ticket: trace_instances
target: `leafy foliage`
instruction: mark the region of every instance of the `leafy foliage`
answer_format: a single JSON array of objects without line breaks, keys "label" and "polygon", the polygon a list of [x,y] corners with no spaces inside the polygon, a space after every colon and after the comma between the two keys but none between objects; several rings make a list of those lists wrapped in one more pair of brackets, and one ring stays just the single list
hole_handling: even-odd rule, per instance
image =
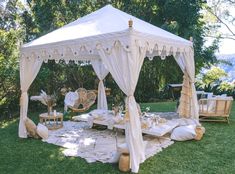
[{"label": "leafy foliage", "polygon": [[18,54],[18,50],[16,46],[17,45],[19,32],[12,30],[5,32],[4,30],[0,30],[0,50],[2,50],[0,53],[0,106],[0,112],[4,113],[14,110],[17,106],[18,108],[19,94],[19,79]]},{"label": "leafy foliage", "polygon": [[210,70],[208,70],[206,74],[204,76],[202,80],[206,85],[210,84],[214,82],[215,84],[217,81],[217,84],[219,80],[222,80],[220,79],[227,76],[227,73],[222,69],[218,67],[213,66]]},{"label": "leafy foliage", "polygon": [[12,116],[12,111],[17,110],[19,102],[19,96],[20,92],[19,87],[19,65],[18,67],[19,59],[18,61],[19,48],[23,35],[21,28],[19,25],[20,21],[20,12],[23,8],[22,4],[16,0],[9,0],[4,7],[3,2],[0,2],[0,7],[1,5],[0,12],[1,16],[0,17],[0,51],[1,49],[0,56],[0,107],[1,117],[6,115],[10,117]]},{"label": "leafy foliage", "polygon": [[203,90],[207,92],[212,92],[216,95],[225,94],[235,97],[234,92],[235,85],[231,83],[222,80],[229,75],[222,69],[218,67],[214,66],[212,68],[204,73],[205,74],[201,73],[200,76],[197,76],[197,84],[196,84],[198,89]]},{"label": "leafy foliage", "polygon": [[[207,35],[209,37],[216,38],[221,39],[219,40],[226,39],[235,40],[235,33],[234,29],[235,23],[235,16],[233,12],[234,10],[235,5],[235,1],[233,0],[212,0],[214,1],[210,1],[205,7],[205,16],[207,17],[206,20],[209,23],[207,24],[210,29],[210,33],[209,31]],[[219,28],[223,28],[222,27],[226,29],[227,30],[219,30]]]}]

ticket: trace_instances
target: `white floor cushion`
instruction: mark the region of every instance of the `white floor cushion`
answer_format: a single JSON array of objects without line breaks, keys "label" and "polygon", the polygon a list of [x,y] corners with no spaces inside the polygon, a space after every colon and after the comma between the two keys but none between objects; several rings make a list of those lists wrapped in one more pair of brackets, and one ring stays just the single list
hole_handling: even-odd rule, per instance
[{"label": "white floor cushion", "polygon": [[117,151],[122,154],[123,153],[129,153],[129,151],[128,147],[126,143],[121,143],[123,144],[118,144],[117,147]]},{"label": "white floor cushion", "polygon": [[182,126],[178,127],[173,130],[171,135],[171,139],[178,141],[183,141],[190,140],[194,139],[196,135],[196,130],[195,132],[196,125],[190,125],[186,126]]},{"label": "white floor cushion", "polygon": [[39,123],[37,126],[37,133],[42,139],[46,140],[48,137],[48,128],[44,125]]},{"label": "white floor cushion", "polygon": [[183,126],[192,125],[201,126],[201,125],[198,120],[199,119],[185,118],[181,118],[176,120],[179,124],[179,126]]},{"label": "white floor cushion", "polygon": [[167,121],[166,123],[160,124],[157,126],[151,128],[146,131],[147,130],[143,131],[143,132],[148,134],[160,137],[170,132],[176,127],[180,124],[179,123],[173,120],[169,120],[171,121]]}]

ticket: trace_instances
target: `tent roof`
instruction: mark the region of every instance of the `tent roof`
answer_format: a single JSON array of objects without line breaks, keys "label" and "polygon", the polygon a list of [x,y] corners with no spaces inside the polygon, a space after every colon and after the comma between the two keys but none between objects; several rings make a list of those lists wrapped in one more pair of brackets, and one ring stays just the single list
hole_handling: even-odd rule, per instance
[{"label": "tent roof", "polygon": [[112,34],[112,36],[115,36],[115,33],[119,33],[125,31],[129,28],[128,23],[130,19],[133,21],[133,29],[136,31],[145,35],[151,35],[157,38],[163,38],[168,41],[180,44],[186,46],[192,46],[192,42],[175,35],[155,26],[126,13],[115,8],[110,5],[106,5],[106,6],[94,12],[76,20],[66,25],[65,26],[47,34],[22,46],[23,50],[31,47],[35,47],[40,46],[66,42],[72,40],[76,40],[83,39],[89,37],[97,37],[101,35],[105,35]]}]

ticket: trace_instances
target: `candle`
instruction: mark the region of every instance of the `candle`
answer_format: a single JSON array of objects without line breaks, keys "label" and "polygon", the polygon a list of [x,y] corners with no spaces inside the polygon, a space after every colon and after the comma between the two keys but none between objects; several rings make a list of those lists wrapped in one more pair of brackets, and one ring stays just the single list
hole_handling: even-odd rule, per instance
[{"label": "candle", "polygon": [[54,110],[54,116],[56,116],[56,110]]}]

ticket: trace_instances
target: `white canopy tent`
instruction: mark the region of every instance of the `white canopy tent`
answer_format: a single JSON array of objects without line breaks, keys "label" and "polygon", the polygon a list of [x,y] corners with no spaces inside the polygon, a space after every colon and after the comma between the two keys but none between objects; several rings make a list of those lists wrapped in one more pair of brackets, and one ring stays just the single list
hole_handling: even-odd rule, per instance
[{"label": "white canopy tent", "polygon": [[198,119],[198,111],[197,100],[194,83],[195,74],[194,55],[192,42],[179,37],[150,24],[112,7],[110,4],[65,26],[22,46],[21,52],[20,63],[21,101],[19,132],[19,137],[26,138],[27,134],[24,121],[27,116],[28,102],[28,96],[27,91],[38,73],[43,62],[50,60],[55,60],[58,64],[59,60],[72,61],[76,62],[87,60],[91,61],[93,67],[100,81],[99,86],[98,103],[98,107],[107,109],[107,103],[103,83],[102,81],[109,71],[122,91],[127,95],[126,106],[126,140],[130,152],[131,166],[132,172],[138,172],[139,168],[139,164],[145,160],[144,145],[142,137],[140,121],[138,117],[138,112],[134,94],[140,71],[145,57],[161,56],[163,60],[166,56],[173,55],[184,73],[188,77],[190,86],[190,94],[188,95],[190,103],[181,107],[187,107],[191,114],[187,117]]}]

